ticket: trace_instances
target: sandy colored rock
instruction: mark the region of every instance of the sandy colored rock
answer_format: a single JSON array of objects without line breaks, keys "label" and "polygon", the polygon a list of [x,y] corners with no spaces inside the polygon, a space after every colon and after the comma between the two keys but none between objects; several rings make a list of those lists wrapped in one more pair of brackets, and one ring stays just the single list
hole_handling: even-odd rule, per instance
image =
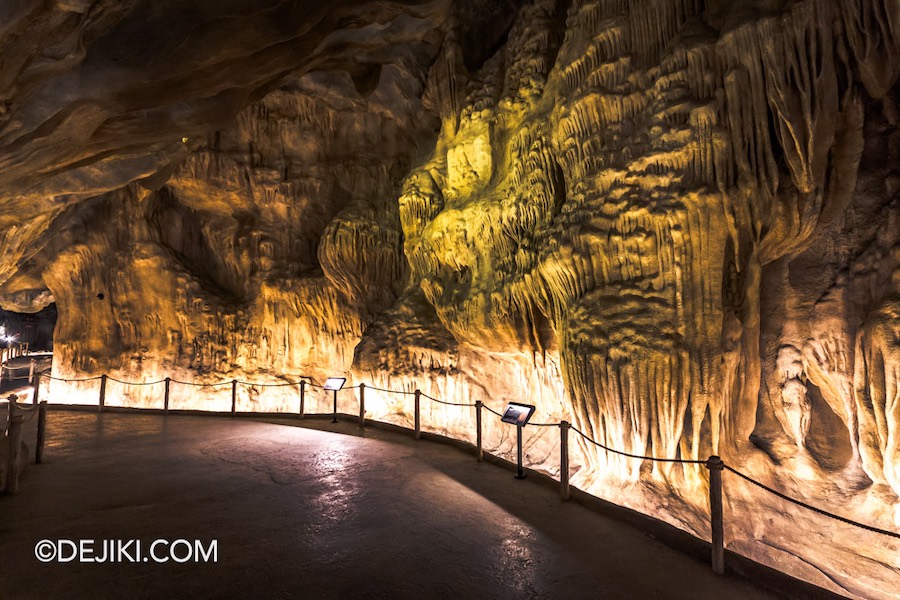
[{"label": "sandy colored rock", "polygon": [[[900,220],[899,12],[896,0],[623,0],[503,2],[349,3],[310,8],[275,1],[191,7],[137,2],[18,3],[7,9],[0,49],[0,304],[35,311],[53,299],[59,308],[53,374],[62,377],[110,376],[145,383],[168,377],[207,384],[234,379],[272,383],[339,374],[383,388],[422,392],[452,402],[520,400],[537,405],[540,421],[566,419],[599,442],[626,452],[663,459],[722,457],[728,465],[794,498],[889,531],[900,528]],[[790,505],[726,472],[727,545],[734,550],[851,597],[892,598],[900,587],[897,541],[837,523]],[[701,467],[617,457],[573,437],[574,484],[657,517],[707,538],[707,474]],[[268,410],[296,410],[296,389],[243,386],[240,405]],[[409,397],[372,392],[365,400],[372,417],[409,425]],[[173,405],[228,410],[226,388],[173,388]],[[470,440],[469,415],[429,403],[427,421],[436,430]],[[557,474],[557,435],[539,435],[529,447],[528,461]],[[109,402],[156,407],[160,389],[110,386]],[[58,401],[97,402],[94,381],[47,390]],[[510,456],[515,445],[498,423],[486,430],[491,451]],[[318,396],[309,410],[330,410]]]}]

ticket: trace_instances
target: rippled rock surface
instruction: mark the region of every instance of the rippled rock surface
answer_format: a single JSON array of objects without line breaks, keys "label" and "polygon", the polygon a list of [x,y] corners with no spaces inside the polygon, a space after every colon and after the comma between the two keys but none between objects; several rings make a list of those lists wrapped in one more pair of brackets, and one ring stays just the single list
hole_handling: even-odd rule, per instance
[{"label": "rippled rock surface", "polygon": [[[19,2],[0,7],[0,290],[4,309],[35,311],[54,300],[59,310],[53,374],[80,377],[106,372],[123,379],[151,381],[168,376],[206,383],[236,378],[270,383],[339,373],[386,389],[414,389],[451,402],[520,400],[537,405],[539,421],[566,419],[599,442],[626,452],[663,459],[702,459],[717,453],[732,467],[794,498],[883,529],[900,529],[900,90],[900,7],[895,0],[645,0],[305,4],[289,2]],[[726,473],[726,542],[731,549],[844,595],[895,599],[900,582],[898,541],[827,520]],[[617,457],[579,440],[574,451],[576,485],[708,537],[707,474],[701,467]],[[423,419],[432,430],[472,439],[470,410],[426,403]],[[533,466],[558,473],[557,431],[533,431],[525,456]],[[410,424],[409,397],[373,392],[365,399],[373,417]],[[245,406],[294,410],[296,390],[248,387],[240,392]],[[228,399],[209,388],[202,394],[174,391],[175,404],[221,409]],[[115,390],[120,403],[157,405],[158,389]],[[489,419],[486,435],[493,452],[512,452],[509,432]],[[93,394],[86,384],[65,394]]]}]

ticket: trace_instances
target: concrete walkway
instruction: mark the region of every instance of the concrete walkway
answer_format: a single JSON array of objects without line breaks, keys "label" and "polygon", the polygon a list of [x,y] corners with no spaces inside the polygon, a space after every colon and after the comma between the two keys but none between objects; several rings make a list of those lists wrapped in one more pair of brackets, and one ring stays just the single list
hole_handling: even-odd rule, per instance
[{"label": "concrete walkway", "polygon": [[[634,529],[575,504],[562,502],[553,491],[530,480],[516,481],[510,472],[447,446],[368,428],[361,437],[240,418],[111,414],[51,411],[45,465],[28,467],[22,478],[18,497],[0,497],[0,597],[8,599],[264,598],[429,599],[436,598],[735,599],[748,600],[774,597],[740,579],[714,576],[707,564],[666,547]],[[101,557],[102,540],[140,540],[144,557],[154,539],[201,541],[202,549],[217,540],[216,563],[130,562],[136,546],[127,547],[117,563],[41,562],[35,557],[35,544],[43,540],[94,540],[93,557]],[[174,558],[185,559],[190,548],[173,544]],[[166,558],[167,545],[157,547],[156,557]],[[349,432],[361,431],[350,423],[340,423]]]}]

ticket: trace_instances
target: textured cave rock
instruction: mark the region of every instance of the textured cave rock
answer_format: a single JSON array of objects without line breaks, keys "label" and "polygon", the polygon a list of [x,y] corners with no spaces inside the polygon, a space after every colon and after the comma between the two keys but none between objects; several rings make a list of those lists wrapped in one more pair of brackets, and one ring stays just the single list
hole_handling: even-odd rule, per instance
[{"label": "textured cave rock", "polygon": [[[884,529],[900,528],[900,33],[897,0],[648,0],[338,3],[329,8],[288,3],[21,2],[0,7],[0,307],[32,311],[57,302],[54,374],[79,377],[106,373],[129,380],[179,379],[207,383],[237,378],[266,383],[342,373],[378,387],[423,392],[450,402],[519,400],[537,404],[539,421],[568,420],[597,440],[622,451],[668,459],[721,455],[728,464],[793,497]],[[848,596],[895,598],[900,580],[897,541],[820,518],[726,474],[727,544],[736,551]],[[707,537],[706,473],[702,468],[615,457],[581,442],[573,450],[577,485]],[[426,402],[423,419],[433,430],[470,440],[472,412]],[[525,456],[535,467],[557,473],[557,431],[546,428],[530,432]],[[409,397],[372,391],[366,400],[372,417],[408,425],[412,418]],[[243,406],[294,410],[297,394],[289,388],[241,389]],[[175,388],[174,406],[228,407],[224,387],[191,395]],[[151,386],[116,391],[112,401],[157,406],[160,393]],[[488,419],[490,451],[510,455],[513,445],[509,430]],[[68,397],[96,393],[86,384],[67,388]]]}]

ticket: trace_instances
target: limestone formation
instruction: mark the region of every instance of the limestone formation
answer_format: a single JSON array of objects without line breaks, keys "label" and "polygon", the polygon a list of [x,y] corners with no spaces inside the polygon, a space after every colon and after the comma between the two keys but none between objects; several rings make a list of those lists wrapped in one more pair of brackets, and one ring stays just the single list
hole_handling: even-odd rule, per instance
[{"label": "limestone formation", "polygon": [[[0,303],[5,309],[35,311],[55,300],[58,310],[53,375],[80,378],[106,373],[121,380],[274,383],[339,374],[385,389],[422,392],[450,402],[521,400],[536,405],[539,423],[567,419],[596,441],[624,452],[668,460],[722,456],[728,465],[784,494],[881,529],[900,531],[900,6],[896,0],[629,0],[303,3],[284,1],[215,3],[88,0],[52,3],[23,0],[0,7]],[[900,585],[900,545],[893,539],[816,515],[726,472],[726,544],[735,551],[851,597],[896,598]],[[618,457],[573,437],[574,484],[708,538],[707,471],[698,465]],[[472,409],[425,403],[426,428],[472,441]],[[245,408],[296,410],[296,387],[242,386],[239,399]],[[558,473],[557,430],[529,428],[525,456],[534,467]],[[412,405],[408,395],[371,391],[365,400],[371,417],[410,425]],[[227,409],[226,387],[173,388],[173,406]],[[110,384],[110,403],[159,406],[159,387]],[[49,386],[54,401],[96,400],[95,382]],[[511,431],[492,418],[486,421],[489,450],[511,456]],[[309,410],[330,411],[330,398],[313,394]]]}]

